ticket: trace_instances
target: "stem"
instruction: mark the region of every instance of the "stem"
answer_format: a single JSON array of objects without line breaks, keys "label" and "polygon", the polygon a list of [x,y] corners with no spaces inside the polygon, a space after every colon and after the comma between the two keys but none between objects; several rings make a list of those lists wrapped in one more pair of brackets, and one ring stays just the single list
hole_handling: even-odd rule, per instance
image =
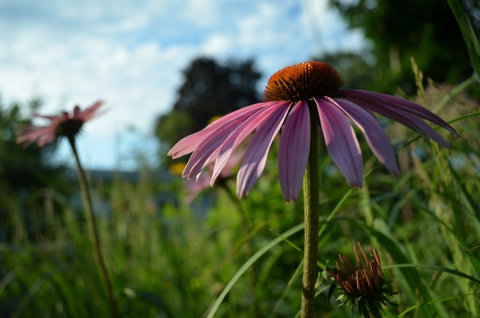
[{"label": "stem", "polygon": [[[238,199],[232,192],[226,182],[226,180],[219,183],[224,189],[227,193],[231,201],[235,204],[240,215],[242,227],[243,237],[249,237],[251,230],[251,226],[246,216],[245,212]],[[252,318],[259,318],[259,313],[258,304],[256,298],[256,293],[255,289],[256,283],[256,279],[254,270],[253,265],[248,268],[249,285],[250,291],[253,299],[252,304]],[[245,242],[245,249],[246,259],[249,260],[253,255],[253,251],[250,239]]]},{"label": "stem", "polygon": [[318,125],[316,118],[318,118],[318,114],[316,110],[316,106],[309,101],[309,105],[311,122],[311,133],[310,150],[303,183],[304,201],[304,215],[305,221],[304,238],[304,258],[303,281],[303,288],[301,308],[301,318],[310,318],[314,316],[314,308],[315,286],[317,278],[318,239],[319,225],[319,191],[320,183],[318,163],[319,156],[318,153],[319,149]]},{"label": "stem", "polygon": [[69,142],[76,161],[78,178],[82,195],[83,204],[85,209],[89,230],[90,239],[92,244],[94,254],[100,268],[101,274],[107,289],[107,291],[112,318],[117,318],[118,314],[115,299],[113,293],[112,285],[109,276],[101,251],[100,243],[99,239],[92,207],[92,203],[84,171],[81,165],[76,148],[74,137],[68,137]]}]

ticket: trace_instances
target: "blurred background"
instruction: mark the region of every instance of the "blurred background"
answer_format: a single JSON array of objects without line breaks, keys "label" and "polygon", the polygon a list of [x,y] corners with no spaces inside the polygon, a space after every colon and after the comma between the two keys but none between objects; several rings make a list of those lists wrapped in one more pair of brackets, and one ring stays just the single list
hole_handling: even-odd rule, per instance
[{"label": "blurred background", "polygon": [[[99,99],[106,101],[107,113],[88,123],[78,140],[79,155],[89,172],[107,260],[124,317],[201,317],[250,254],[302,220],[302,202],[285,205],[277,182],[275,150],[270,152],[267,168],[247,200],[238,203],[233,196],[235,179],[227,178],[220,186],[186,202],[188,190],[178,174],[189,156],[173,161],[165,154],[180,139],[205,127],[212,119],[261,100],[268,77],[285,66],[309,60],[327,61],[340,72],[347,88],[368,89],[412,99],[449,119],[478,111],[480,91],[460,30],[447,1],[376,0],[198,1],[60,1],[0,0],[0,317],[27,317],[40,312],[44,316],[107,316],[106,297],[91,254],[70,151],[65,141],[39,149],[33,145],[25,149],[15,143],[17,126],[30,122],[32,112],[51,115],[79,104],[83,109]],[[388,261],[460,265],[464,260],[438,224],[432,227],[431,214],[445,206],[455,206],[459,209],[436,217],[449,224],[455,213],[471,213],[474,219],[451,221],[467,247],[479,238],[465,235],[479,220],[479,119],[472,118],[457,126],[463,138],[454,143],[452,154],[421,141],[398,152],[403,178],[391,179],[361,140],[366,167],[375,169],[367,177],[368,188],[351,192],[323,148],[321,161],[324,211],[331,211],[345,194],[349,196],[339,213],[352,222],[364,222],[365,228],[338,222],[321,241],[321,257],[333,259],[338,252],[351,253],[349,245],[356,240],[379,241],[390,247]],[[286,244],[270,253],[225,301],[219,316],[237,317],[293,317],[299,305],[299,281],[290,284],[302,256]],[[412,305],[418,300],[414,285],[420,280],[425,299],[472,292],[472,285],[451,278],[438,281],[404,270],[390,273],[404,288],[398,299]],[[434,310],[444,316],[478,314],[477,304],[468,299]],[[477,36],[480,32],[480,0],[462,0],[462,5]],[[416,135],[382,118],[396,149]],[[347,312],[322,306],[324,314],[341,317]],[[420,252],[432,244],[439,247],[437,251]],[[431,317],[432,312],[426,309],[415,314]],[[301,235],[292,240],[301,247]],[[459,188],[448,186],[454,180]],[[326,306],[325,296],[318,302]]]}]

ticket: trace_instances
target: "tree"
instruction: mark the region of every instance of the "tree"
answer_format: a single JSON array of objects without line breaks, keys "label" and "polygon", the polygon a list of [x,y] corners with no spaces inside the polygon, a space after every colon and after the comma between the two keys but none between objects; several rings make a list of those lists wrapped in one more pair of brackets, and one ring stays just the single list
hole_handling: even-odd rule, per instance
[{"label": "tree", "polygon": [[334,69],[338,71],[345,83],[341,88],[364,89],[370,89],[374,83],[375,78],[379,76],[379,71],[375,69],[373,62],[368,60],[361,54],[350,52],[339,52],[335,53],[327,53],[312,59],[325,62],[331,65]]},{"label": "tree", "polygon": [[[363,30],[366,37],[373,43],[372,52],[376,59],[375,68],[382,71],[376,80],[379,90],[392,91],[399,85],[409,93],[414,92],[415,88],[409,57],[413,56],[420,68],[426,76],[437,82],[457,83],[471,76],[473,72],[466,47],[457,23],[447,1],[427,0],[418,1],[408,0],[360,0],[356,1],[336,0],[329,1],[348,22],[350,28],[359,28]],[[479,10],[475,10],[475,2],[478,8],[478,0],[464,1],[464,6],[469,14],[473,17],[478,15]],[[472,23],[478,35],[480,29],[480,23]]]},{"label": "tree", "polygon": [[[59,168],[52,163],[51,159],[55,146],[51,145],[41,148],[38,147],[34,144],[26,148],[16,143],[17,131],[20,125],[29,123],[29,119],[22,118],[21,108],[28,108],[15,102],[8,108],[0,102],[0,179],[2,184],[9,187],[12,191],[24,190],[47,186],[58,176]],[[30,112],[37,110],[41,104],[41,100],[37,99],[33,99],[27,104]]]},{"label": "tree", "polygon": [[62,189],[64,195],[69,194],[70,188],[65,186],[64,167],[60,165],[55,165],[51,159],[56,146],[52,144],[39,148],[34,144],[25,148],[16,142],[18,127],[31,122],[21,111],[28,109],[30,114],[41,106],[40,99],[33,99],[26,105],[15,103],[6,108],[0,101],[0,225],[0,231],[2,235],[2,242],[8,241],[14,237],[15,229],[14,220],[18,220],[22,214],[25,219],[27,234],[37,233],[46,226],[45,218],[37,218],[38,214],[46,212],[46,199],[53,191],[47,189]]},{"label": "tree", "polygon": [[157,118],[155,132],[161,143],[161,151],[165,152],[183,137],[203,129],[215,116],[222,116],[243,107],[259,101],[256,84],[261,75],[255,68],[253,60],[239,61],[230,60],[223,65],[211,58],[198,58],[193,60],[184,71],[184,81],[177,93],[177,98],[170,113],[161,115]]}]

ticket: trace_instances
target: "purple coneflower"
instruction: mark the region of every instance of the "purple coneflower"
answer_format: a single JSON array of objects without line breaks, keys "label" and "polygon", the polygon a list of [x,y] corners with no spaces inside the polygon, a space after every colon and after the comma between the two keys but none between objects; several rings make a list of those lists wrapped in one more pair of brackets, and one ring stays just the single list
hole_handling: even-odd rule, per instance
[{"label": "purple coneflower", "polygon": [[112,318],[118,318],[118,313],[112,285],[109,276],[108,271],[103,258],[96,228],[91,199],[87,181],[75,145],[75,137],[80,131],[84,123],[101,114],[96,111],[104,103],[101,101],[97,101],[89,107],[82,111],[79,106],[75,106],[72,115],[64,111],[58,116],[47,116],[35,114],[33,116],[47,119],[51,123],[47,126],[41,126],[27,125],[20,128],[19,135],[17,139],[17,143],[23,143],[29,145],[36,141],[40,148],[47,144],[54,142],[62,136],[67,137],[77,164],[77,172],[88,224],[90,237],[94,253],[107,289]]},{"label": "purple coneflower", "polygon": [[103,101],[97,101],[89,107],[82,111],[79,106],[75,106],[72,115],[65,111],[64,111],[58,116],[49,116],[34,114],[33,117],[45,118],[51,122],[48,126],[41,126],[27,125],[21,128],[19,136],[16,141],[23,144],[28,145],[36,141],[38,146],[42,147],[47,144],[55,141],[60,137],[64,136],[68,138],[74,138],[80,131],[84,123],[100,115],[97,111],[99,107],[103,104]]},{"label": "purple coneflower", "polygon": [[327,149],[333,161],[352,187],[363,185],[363,162],[360,148],[350,121],[356,124],[363,133],[372,151],[383,165],[394,175],[400,175],[393,148],[387,135],[377,120],[373,112],[383,115],[423,134],[442,146],[451,147],[437,132],[424,122],[425,119],[446,129],[458,137],[456,131],[441,118],[419,105],[397,97],[363,90],[339,89],[344,83],[337,71],[325,62],[305,62],[281,69],[270,78],[264,93],[264,102],[248,106],[227,115],[209,125],[201,131],[180,140],[168,153],[174,158],[193,152],[183,174],[186,178],[197,177],[207,165],[215,161],[215,166],[211,181],[212,185],[234,150],[251,132],[256,131],[247,148],[237,179],[237,195],[242,198],[247,195],[263,171],[268,151],[275,136],[282,129],[279,148],[278,169],[281,188],[286,201],[297,200],[301,187],[310,149],[310,137],[311,121],[308,104],[316,106]]},{"label": "purple coneflower", "polygon": [[[186,181],[186,188],[188,195],[185,200],[189,204],[203,191],[211,186],[211,182],[210,181],[213,174],[213,167],[210,166],[207,170],[205,174],[199,176],[195,180],[191,179]],[[224,166],[222,170],[217,177],[217,181],[224,182],[232,176],[232,171],[241,161],[243,157],[243,151],[237,151],[230,156],[227,162]]]}]

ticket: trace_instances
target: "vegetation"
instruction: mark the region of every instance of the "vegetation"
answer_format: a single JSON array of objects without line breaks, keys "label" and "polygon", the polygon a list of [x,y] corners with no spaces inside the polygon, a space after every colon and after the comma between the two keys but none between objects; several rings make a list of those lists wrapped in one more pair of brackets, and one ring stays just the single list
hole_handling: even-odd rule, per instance
[{"label": "vegetation", "polygon": [[[462,138],[454,140],[439,130],[453,146],[451,152],[421,139],[419,135],[383,118],[378,118],[393,139],[403,177],[392,178],[370,151],[364,139],[359,137],[365,166],[365,186],[361,189],[351,189],[328,155],[325,147],[321,145],[318,165],[320,173],[320,220],[318,265],[321,271],[317,284],[315,310],[320,317],[350,317],[352,311],[335,300],[346,300],[340,289],[331,289],[332,278],[327,269],[334,270],[339,253],[351,260],[355,258],[352,248],[359,242],[364,247],[371,245],[377,249],[383,273],[396,294],[388,300],[399,305],[386,305],[382,314],[386,317],[474,317],[480,315],[480,154],[479,105],[470,92],[478,89],[478,79],[465,70],[463,61],[433,69],[429,59],[418,58],[419,66],[408,55],[416,55],[416,48],[435,48],[433,40],[437,30],[433,27],[422,46],[404,45],[389,34],[372,35],[373,27],[366,34],[374,40],[373,61],[348,53],[326,56],[340,65],[339,70],[350,74],[348,81],[367,86],[377,82],[391,92],[413,93],[412,99],[444,118],[456,128]],[[235,180],[231,177],[212,189],[208,189],[191,203],[185,201],[188,190],[183,179],[143,165],[138,181],[127,181],[118,176],[110,183],[90,180],[93,203],[102,250],[111,279],[120,317],[294,317],[299,313],[302,292],[303,200],[285,204],[278,181],[276,149],[269,153],[264,173],[247,198],[240,201],[234,195]],[[71,195],[77,187],[56,178],[48,156],[52,148],[21,148],[13,142],[15,126],[24,121],[19,106],[1,107],[0,114],[0,317],[107,317],[110,312],[105,286],[92,254],[87,222],[77,197]],[[217,108],[225,104],[214,85],[210,95],[202,72],[189,72],[198,66],[208,73],[219,68],[214,60],[200,59],[193,62],[172,112],[159,117],[156,133],[166,149],[179,138],[203,127],[213,115],[221,115],[234,110]],[[386,0],[349,2],[345,12],[353,26],[372,25],[379,14],[388,24],[397,18]],[[386,66],[385,54],[375,38],[391,41],[391,47],[402,48],[400,73],[384,71],[382,81],[371,71]],[[257,100],[253,85],[259,76],[251,61],[224,67],[217,75],[246,72],[244,93],[251,97],[245,105]],[[470,37],[472,45],[466,52],[475,68],[480,59],[475,53],[479,41]],[[414,7],[423,12],[438,5],[427,1],[425,5],[406,1],[404,10]],[[232,80],[232,74],[217,83],[239,88],[243,80]],[[410,25],[402,20],[403,30],[419,35],[419,23]],[[218,97],[210,113],[199,111],[213,96]],[[228,106],[235,109],[243,105],[240,92]],[[403,89],[401,76],[411,77],[411,91]],[[470,18],[478,15],[469,0],[465,4]],[[404,70],[407,56],[414,72]],[[395,27],[377,28],[387,32],[399,31]],[[199,112],[203,115],[201,127],[196,126]],[[370,16],[365,16],[375,5],[379,9]],[[198,94],[186,104],[183,97]],[[346,6],[345,1],[333,1],[338,7]],[[191,130],[180,131],[176,123]],[[437,58],[447,58],[454,49]],[[438,68],[446,72],[437,76]],[[443,83],[452,79],[454,84]]]},{"label": "vegetation", "polygon": [[[247,274],[242,275],[229,291],[215,315],[219,317],[252,317],[252,303],[256,301],[259,317],[293,317],[299,309],[301,281],[298,268],[302,258],[302,232],[297,225],[302,223],[302,202],[287,204],[283,201],[277,179],[275,151],[271,151],[265,173],[247,199],[234,203],[232,197],[234,180],[227,180],[226,187],[218,187],[208,191],[189,206],[182,202],[155,203],[159,193],[176,193],[178,198],[185,197],[182,179],[172,181],[152,179],[153,171],[144,170],[137,184],[118,179],[110,184],[95,183],[93,194],[104,255],[111,275],[121,317],[203,317],[215,300],[246,261],[245,247],[248,241],[254,252],[267,251],[254,263],[255,287],[252,295]],[[399,179],[388,176],[363,142],[364,158],[367,168],[366,187],[350,190],[322,147],[319,165],[321,172],[321,229],[318,264],[331,266],[340,252],[353,259],[351,247],[358,241],[378,248],[385,274],[399,293],[391,300],[400,306],[388,308],[387,316],[394,316],[407,311],[406,316],[425,317],[461,317],[478,315],[479,273],[480,205],[474,198],[480,196],[478,106],[460,94],[453,96],[451,87],[420,87],[420,97],[430,109],[440,109],[445,118],[463,118],[455,124],[463,138],[453,143],[454,150],[450,153],[434,144],[421,142],[412,132],[399,132],[396,124],[390,127],[408,162],[402,166],[404,176]],[[51,186],[52,195],[44,196],[45,208],[32,210],[27,214],[18,213],[26,204],[17,196],[2,197],[2,203],[8,211],[3,224],[13,235],[6,237],[2,234],[1,254],[0,309],[2,315],[14,317],[45,316],[72,317],[107,316],[109,309],[105,291],[91,252],[85,220],[80,210],[73,207],[59,189]],[[349,316],[349,310],[337,306],[333,296],[329,307],[326,300],[331,277],[322,271],[316,305],[318,311],[329,317]],[[243,234],[241,217],[237,204],[243,209],[251,230],[247,236]],[[298,230],[288,238],[279,236],[296,226]],[[268,249],[264,248],[274,240],[279,243]]]}]

